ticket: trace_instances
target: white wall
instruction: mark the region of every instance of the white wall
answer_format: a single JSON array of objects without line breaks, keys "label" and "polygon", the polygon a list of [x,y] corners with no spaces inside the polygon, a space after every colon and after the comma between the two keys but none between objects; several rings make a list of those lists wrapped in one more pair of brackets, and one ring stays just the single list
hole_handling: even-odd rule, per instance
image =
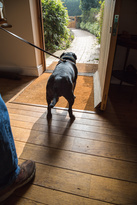
[{"label": "white wall", "polygon": [[[130,34],[135,35],[137,35],[137,0],[123,0],[122,3],[120,14],[119,30],[119,34],[123,33],[122,32],[122,31],[126,31]],[[119,69],[117,70],[123,69],[124,62],[126,53],[126,48],[121,46],[117,46],[117,48],[115,56],[114,64],[113,69]],[[132,64],[137,70],[137,50],[131,49],[130,50],[129,56],[127,61],[127,65]]]},{"label": "white wall", "polygon": [[[5,70],[7,69],[21,71],[21,74],[26,75],[35,76],[39,76],[43,71],[43,64],[41,51],[37,50],[29,45],[11,36],[0,29],[0,69],[4,69]],[[18,35],[34,44],[38,46],[41,46],[40,40],[40,35],[38,25],[38,20],[37,15],[36,4],[35,4],[37,0],[6,0],[4,1],[5,5],[5,9],[7,20],[12,26],[13,27],[8,29],[8,30]]]}]

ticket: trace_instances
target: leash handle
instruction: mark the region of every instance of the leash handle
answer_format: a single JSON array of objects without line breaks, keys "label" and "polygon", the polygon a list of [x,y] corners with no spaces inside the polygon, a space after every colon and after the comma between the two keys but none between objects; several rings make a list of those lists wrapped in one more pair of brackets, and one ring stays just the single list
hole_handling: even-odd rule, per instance
[{"label": "leash handle", "polygon": [[52,54],[49,52],[31,43],[19,36],[5,29],[0,26],[0,30],[1,29],[11,35],[15,37],[16,38],[17,38],[22,41],[40,50],[54,57],[59,59],[64,62],[64,60],[59,57],[54,55],[55,54]]}]

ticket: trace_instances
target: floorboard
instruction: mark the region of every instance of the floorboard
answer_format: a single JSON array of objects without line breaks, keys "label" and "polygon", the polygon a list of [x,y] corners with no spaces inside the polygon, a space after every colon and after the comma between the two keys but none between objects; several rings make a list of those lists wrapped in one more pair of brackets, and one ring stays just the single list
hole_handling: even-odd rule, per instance
[{"label": "floorboard", "polygon": [[[17,190],[4,204],[15,204],[19,205],[26,204],[31,204],[40,205],[45,204],[56,205],[96,205],[119,204],[124,205],[128,204],[135,205],[137,204],[137,126],[136,101],[135,97],[133,104],[129,104],[128,98],[123,97],[123,101],[119,101],[111,94],[109,97],[107,108],[105,112],[98,111],[94,112],[74,111],[76,118],[74,122],[69,121],[68,113],[66,109],[52,109],[53,116],[51,122],[47,122],[46,116],[47,112],[46,106],[37,106],[17,103],[13,103],[11,99],[11,95],[7,93],[3,97],[6,103],[10,115],[11,125],[16,147],[18,158],[20,163],[27,159],[33,159],[36,163],[36,175],[33,181],[29,184]],[[119,92],[114,92],[114,86],[112,90],[115,95]],[[17,90],[15,90],[15,95],[17,94]],[[14,88],[12,94],[14,96]],[[121,95],[119,95],[121,100]]]}]

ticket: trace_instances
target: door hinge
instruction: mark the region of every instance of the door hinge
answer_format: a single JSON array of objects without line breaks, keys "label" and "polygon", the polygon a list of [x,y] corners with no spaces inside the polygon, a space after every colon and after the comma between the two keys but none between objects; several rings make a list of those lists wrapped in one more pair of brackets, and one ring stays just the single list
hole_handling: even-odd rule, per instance
[{"label": "door hinge", "polygon": [[115,36],[116,36],[118,25],[119,15],[115,15],[114,18],[113,30],[112,35]]},{"label": "door hinge", "polygon": [[112,27],[110,27],[110,33],[112,33]]}]

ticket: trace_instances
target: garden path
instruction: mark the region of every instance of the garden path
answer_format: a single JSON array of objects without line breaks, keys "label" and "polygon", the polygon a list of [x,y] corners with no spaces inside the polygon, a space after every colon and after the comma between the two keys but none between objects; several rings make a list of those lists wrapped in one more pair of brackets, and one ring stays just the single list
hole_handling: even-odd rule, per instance
[{"label": "garden path", "polygon": [[[98,64],[100,48],[100,46],[97,41],[97,39],[95,36],[88,32],[80,29],[74,29],[72,28],[71,30],[74,34],[74,39],[71,44],[69,48],[65,50],[60,50],[55,52],[54,55],[60,56],[64,51],[67,52],[74,52],[77,56],[77,63],[83,63],[94,64]],[[58,60],[51,56],[46,59],[46,64],[47,68],[53,61],[58,61]]]}]

